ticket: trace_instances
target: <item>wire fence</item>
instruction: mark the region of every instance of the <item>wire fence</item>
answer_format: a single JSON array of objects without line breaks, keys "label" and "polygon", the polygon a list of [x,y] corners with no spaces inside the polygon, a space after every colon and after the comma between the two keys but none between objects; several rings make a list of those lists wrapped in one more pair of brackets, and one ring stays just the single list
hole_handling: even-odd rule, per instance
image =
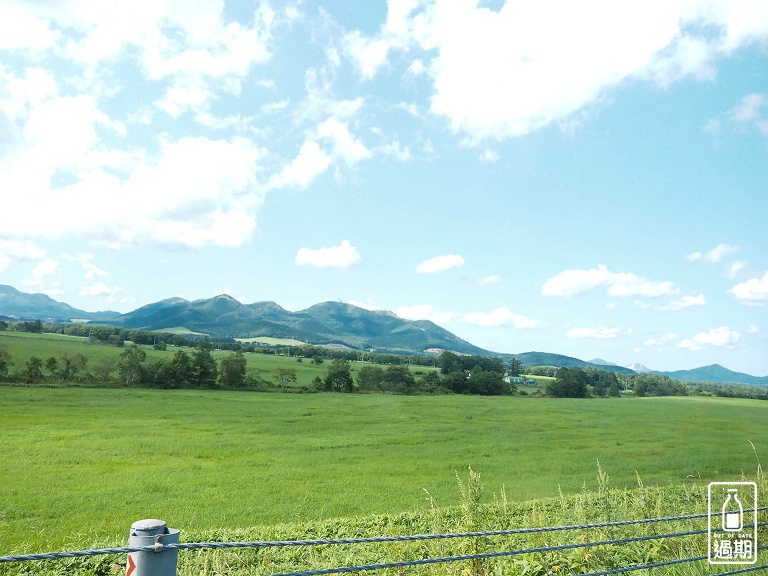
[{"label": "wire fence", "polygon": [[[609,528],[694,520],[711,517],[708,513],[583,524],[466,532],[352,538],[233,542],[157,543],[145,546],[133,546],[33,554],[0,556],[0,564],[9,563],[149,552],[158,553],[167,550],[189,550],[250,548],[255,549],[368,544],[374,543],[403,542],[464,538],[476,538]],[[708,533],[710,528],[628,537],[498,551],[387,562],[299,571],[274,573],[269,576],[317,576],[332,574],[348,573],[470,561],[476,561],[530,554],[536,554],[586,548],[591,548],[694,536]],[[708,554],[632,565],[599,571],[581,572],[582,576],[604,576],[702,561],[709,558]],[[732,570],[712,572],[721,576],[767,570],[768,564],[756,564]],[[759,522],[742,528],[768,527],[768,522]],[[757,508],[744,509],[744,512],[759,512],[768,510],[766,506]],[[758,546],[755,552],[768,549],[768,545]]]}]

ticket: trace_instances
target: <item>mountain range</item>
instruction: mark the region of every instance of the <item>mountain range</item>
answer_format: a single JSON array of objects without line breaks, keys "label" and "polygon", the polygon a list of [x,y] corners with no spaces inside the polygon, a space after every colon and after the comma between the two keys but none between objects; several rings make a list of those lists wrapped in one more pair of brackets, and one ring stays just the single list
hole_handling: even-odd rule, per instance
[{"label": "mountain range", "polygon": [[524,365],[541,365],[561,367],[597,368],[623,374],[642,372],[666,374],[675,379],[758,385],[768,385],[768,377],[757,377],[732,371],[719,365],[713,365],[690,370],[667,372],[652,371],[640,364],[623,367],[598,358],[588,362],[568,356],[543,352],[528,352],[516,354],[491,352],[476,346],[427,320],[407,320],[387,311],[372,311],[342,302],[324,302],[296,312],[288,311],[274,302],[266,301],[244,304],[226,294],[210,298],[191,301],[181,298],[171,298],[143,306],[124,315],[114,311],[86,312],[42,294],[27,294],[7,285],[0,285],[0,317],[12,320],[38,320],[56,322],[84,321],[147,331],[177,331],[183,329],[216,337],[246,338],[253,337],[291,338],[313,344],[346,346],[350,348],[397,354],[424,354],[446,350],[464,354],[501,357],[506,360],[515,357]]}]

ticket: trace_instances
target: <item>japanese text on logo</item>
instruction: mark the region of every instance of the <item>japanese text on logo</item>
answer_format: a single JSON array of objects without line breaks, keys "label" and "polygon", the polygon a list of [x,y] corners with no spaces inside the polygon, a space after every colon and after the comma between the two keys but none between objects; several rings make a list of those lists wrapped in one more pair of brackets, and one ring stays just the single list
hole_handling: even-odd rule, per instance
[{"label": "japanese text on logo", "polygon": [[757,559],[757,487],[754,482],[711,482],[708,489],[708,559],[711,564],[754,564]]}]

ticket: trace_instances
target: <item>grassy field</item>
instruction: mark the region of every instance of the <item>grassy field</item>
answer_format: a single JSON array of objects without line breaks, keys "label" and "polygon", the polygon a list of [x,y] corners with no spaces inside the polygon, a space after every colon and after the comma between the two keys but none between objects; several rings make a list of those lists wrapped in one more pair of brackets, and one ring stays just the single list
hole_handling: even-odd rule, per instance
[{"label": "grassy field", "polygon": [[[111,358],[116,362],[124,349],[102,344],[87,344],[87,338],[54,334],[34,334],[18,332],[0,332],[0,346],[4,346],[12,356],[14,364],[10,372],[22,370],[27,359],[34,355],[44,360],[51,356],[59,356],[65,352],[71,354],[82,353],[88,358],[91,365],[104,358]],[[315,365],[308,359],[304,359],[300,362],[294,357],[266,354],[246,353],[247,371],[266,380],[273,380],[273,374],[279,368],[291,368],[296,370],[297,381],[290,386],[309,387],[316,376],[324,379],[330,361],[326,360],[323,364]],[[163,358],[170,360],[179,348],[192,354],[193,349],[170,347],[164,351],[155,350],[150,346],[142,346],[147,356],[146,362],[150,363]],[[415,373],[436,370],[432,367],[410,366],[411,371]],[[230,355],[229,351],[215,350],[211,353],[218,359]],[[362,366],[360,362],[351,362],[353,373]]]},{"label": "grassy field", "polygon": [[594,484],[598,460],[615,487],[636,486],[638,475],[646,485],[672,485],[694,481],[732,480],[757,467],[749,439],[767,462],[768,404],[760,401],[706,398],[672,398],[584,400],[508,397],[412,397],[385,395],[271,394],[245,392],[82,389],[37,389],[0,387],[0,462],[0,551],[40,551],[71,543],[72,534],[87,533],[90,540],[109,541],[122,537],[133,520],[158,516],[185,530],[241,530],[252,526],[429,509],[424,488],[443,506],[457,504],[455,473],[471,466],[482,474],[488,494],[505,492],[509,500],[520,501],[574,493]]}]

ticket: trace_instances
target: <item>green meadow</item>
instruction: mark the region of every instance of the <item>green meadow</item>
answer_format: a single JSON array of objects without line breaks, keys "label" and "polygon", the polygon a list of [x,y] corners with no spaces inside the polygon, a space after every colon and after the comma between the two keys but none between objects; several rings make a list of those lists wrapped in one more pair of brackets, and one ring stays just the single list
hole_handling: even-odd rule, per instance
[{"label": "green meadow", "polygon": [[502,494],[516,502],[573,494],[594,486],[599,464],[616,488],[638,486],[638,476],[645,485],[672,486],[687,483],[737,479],[756,470],[758,454],[768,461],[768,403],[752,400],[679,397],[670,398],[583,400],[513,397],[413,397],[378,394],[274,394],[251,392],[71,388],[49,389],[0,386],[0,462],[0,553],[44,551],[72,544],[73,535],[87,534],[88,541],[121,541],[132,521],[157,516],[186,531],[243,530],[249,527],[429,510],[428,497],[448,508],[459,503],[455,473],[464,474],[469,466],[482,474],[486,494]]},{"label": "green meadow", "polygon": [[[81,353],[88,358],[90,367],[103,359],[112,359],[115,363],[114,375],[118,372],[115,365],[124,349],[102,344],[87,344],[87,338],[54,334],[34,334],[19,332],[0,332],[0,344],[11,354],[14,364],[10,372],[22,370],[27,360],[34,355],[44,360],[52,356],[59,356],[64,353],[73,354]],[[310,359],[303,359],[299,363],[298,358],[278,355],[246,353],[247,371],[266,380],[272,380],[274,372],[279,368],[291,368],[296,370],[297,382],[291,385],[297,387],[310,386],[316,376],[324,378],[330,361],[317,365],[313,364]],[[193,349],[187,348],[168,347],[165,351],[155,350],[150,346],[142,346],[146,353],[146,362],[150,363],[162,359],[171,360],[178,349],[192,353]],[[218,360],[231,353],[224,350],[215,350],[211,353]],[[353,363],[353,371],[360,367],[360,363]],[[418,370],[430,370],[433,368],[413,367]]]}]

